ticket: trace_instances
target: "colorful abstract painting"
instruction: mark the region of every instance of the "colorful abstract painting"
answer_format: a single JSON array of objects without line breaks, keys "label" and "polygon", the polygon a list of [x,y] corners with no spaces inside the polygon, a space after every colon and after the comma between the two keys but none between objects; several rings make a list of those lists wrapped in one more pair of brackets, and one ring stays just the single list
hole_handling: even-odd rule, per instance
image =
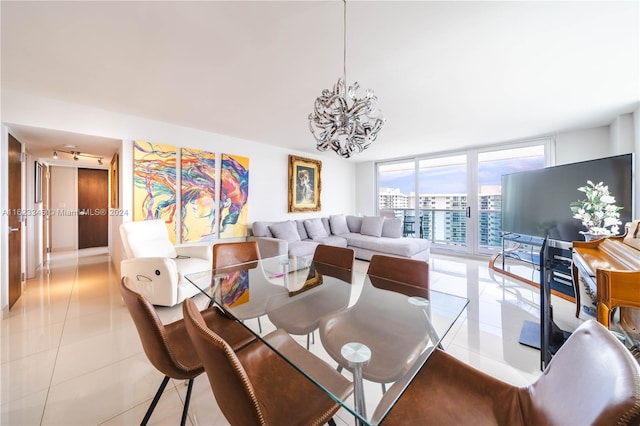
[{"label": "colorful abstract painting", "polygon": [[181,242],[211,241],[215,238],[217,228],[215,218],[215,191],[216,187],[215,180],[215,154],[201,150],[181,148]]},{"label": "colorful abstract painting", "polygon": [[228,274],[222,278],[220,283],[221,289],[221,294],[223,306],[228,307],[238,306],[249,301],[249,270],[242,270]]},{"label": "colorful abstract painting", "polygon": [[170,240],[175,243],[176,203],[176,147],[142,141],[134,141],[134,183],[133,200],[134,220],[163,219],[167,225]]},{"label": "colorful abstract painting", "polygon": [[222,154],[220,186],[220,229],[219,238],[245,237],[247,235],[248,219],[248,199],[249,177],[249,158]]}]

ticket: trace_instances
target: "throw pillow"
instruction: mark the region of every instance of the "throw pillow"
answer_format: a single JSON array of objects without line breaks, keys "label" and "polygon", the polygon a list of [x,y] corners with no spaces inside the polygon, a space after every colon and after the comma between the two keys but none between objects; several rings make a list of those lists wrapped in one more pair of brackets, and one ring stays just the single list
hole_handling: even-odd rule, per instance
[{"label": "throw pillow", "polygon": [[316,218],[314,219],[308,219],[304,220],[304,225],[306,230],[309,237],[313,240],[320,238],[327,237],[328,234],[320,218]]},{"label": "throw pillow", "polygon": [[345,215],[341,214],[339,215],[330,215],[329,219],[331,231],[333,235],[339,235],[349,233],[349,229],[347,225],[347,221]]},{"label": "throw pillow", "polygon": [[361,231],[362,221],[362,217],[349,215],[350,216],[346,216],[347,225],[350,232],[353,233],[360,233]]},{"label": "throw pillow", "polygon": [[367,216],[362,219],[362,225],[360,233],[364,235],[368,235],[378,237],[382,236],[382,229],[383,225],[384,217],[372,216]]},{"label": "throw pillow", "polygon": [[273,224],[269,226],[269,229],[275,238],[282,239],[291,242],[300,241],[300,237],[295,223],[292,221],[287,221],[283,222],[278,222]]},{"label": "throw pillow", "polygon": [[304,224],[304,220],[300,219],[295,221],[298,232],[299,235],[301,240],[305,240],[309,239],[309,237],[306,231]]},{"label": "throw pillow", "polygon": [[401,238],[403,229],[403,223],[401,218],[385,218],[383,223],[382,232],[382,237],[397,238]]}]

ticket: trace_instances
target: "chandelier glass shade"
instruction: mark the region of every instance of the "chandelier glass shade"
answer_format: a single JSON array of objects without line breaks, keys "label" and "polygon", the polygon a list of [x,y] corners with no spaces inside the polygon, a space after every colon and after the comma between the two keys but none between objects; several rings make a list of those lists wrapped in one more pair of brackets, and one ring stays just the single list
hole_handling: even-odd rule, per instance
[{"label": "chandelier glass shade", "polygon": [[367,90],[363,98],[358,98],[356,94],[359,88],[357,81],[347,89],[346,78],[346,0],[344,0],[344,60],[343,75],[334,86],[333,90],[325,89],[319,97],[315,100],[313,112],[309,115],[309,128],[316,141],[316,148],[320,151],[325,151],[330,148],[343,158],[350,158],[352,154],[363,152],[376,138],[385,121],[381,114],[376,108],[377,98],[371,90]]}]

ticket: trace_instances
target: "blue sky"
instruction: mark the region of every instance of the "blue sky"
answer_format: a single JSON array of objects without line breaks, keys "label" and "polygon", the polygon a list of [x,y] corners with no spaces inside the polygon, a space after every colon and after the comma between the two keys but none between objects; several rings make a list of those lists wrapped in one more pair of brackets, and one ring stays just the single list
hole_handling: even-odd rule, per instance
[{"label": "blue sky", "polygon": [[[441,194],[466,192],[466,164],[461,165],[453,165],[427,169],[420,172],[420,193]],[[544,167],[544,157],[529,157],[514,159],[495,160],[480,163],[479,182],[481,186],[488,185],[500,185],[502,174],[506,174],[541,168]],[[408,194],[414,190],[414,175],[413,171],[402,170],[402,171],[386,172],[379,177],[379,187],[399,188],[402,193]]]}]

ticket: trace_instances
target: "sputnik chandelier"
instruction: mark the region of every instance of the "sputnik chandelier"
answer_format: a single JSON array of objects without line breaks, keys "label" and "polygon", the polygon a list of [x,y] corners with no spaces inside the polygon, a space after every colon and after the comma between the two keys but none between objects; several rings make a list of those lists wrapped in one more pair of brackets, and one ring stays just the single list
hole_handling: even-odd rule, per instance
[{"label": "sputnik chandelier", "polygon": [[363,152],[376,138],[385,121],[380,112],[376,110],[377,97],[371,90],[367,90],[363,98],[355,97],[360,85],[356,82],[346,90],[346,35],[347,31],[346,0],[344,1],[343,75],[334,86],[332,91],[324,89],[321,95],[314,101],[314,110],[309,116],[309,128],[317,142],[317,150],[326,151],[329,147],[344,158],[350,158],[352,154]]}]

